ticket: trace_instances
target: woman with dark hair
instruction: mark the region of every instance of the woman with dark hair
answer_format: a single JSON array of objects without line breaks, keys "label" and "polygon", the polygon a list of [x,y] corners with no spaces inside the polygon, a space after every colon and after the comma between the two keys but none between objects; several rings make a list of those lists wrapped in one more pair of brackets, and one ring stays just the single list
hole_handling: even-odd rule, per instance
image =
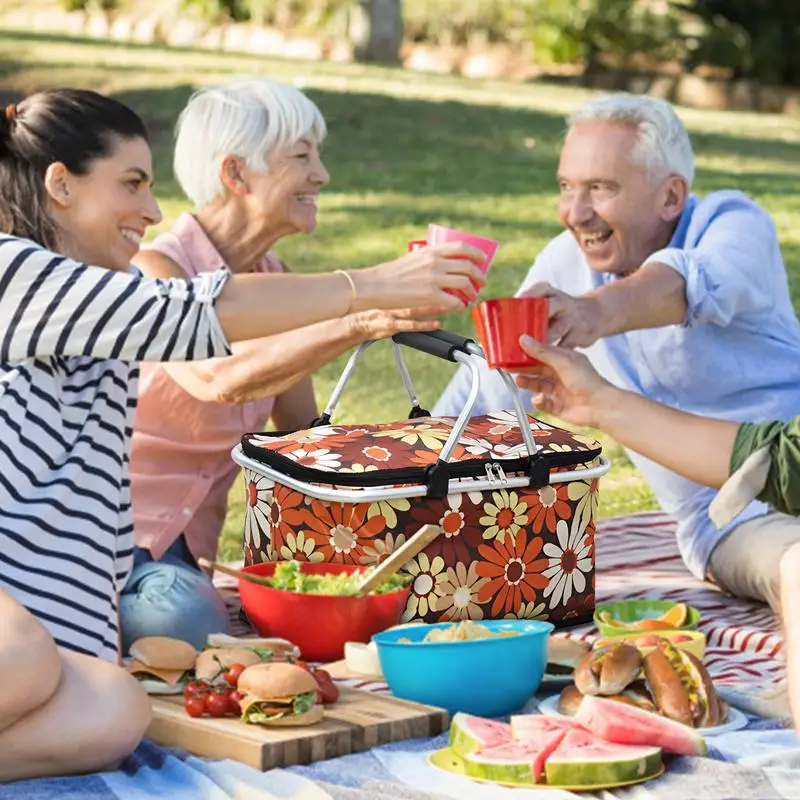
[{"label": "woman with dark hair", "polygon": [[[411,308],[423,316],[462,306],[447,288],[476,296],[471,281],[483,286],[479,251],[456,245],[411,254],[379,267],[317,275],[232,275],[225,268],[190,279],[150,280],[128,266],[147,228],[161,219],[152,191],[152,162],[145,127],[135,114],[119,102],[89,91],[65,89],[38,93],[0,113],[0,592],[0,613],[26,615],[15,601],[35,615],[60,648],[116,662],[118,655],[118,593],[125,584],[133,557],[128,448],[135,409],[138,361],[178,361],[229,355],[231,342],[256,338],[367,308]],[[62,726],[43,710],[69,696],[71,654],[48,658],[56,665],[38,693],[5,692],[0,708],[0,778],[20,775],[21,765],[13,763],[12,730],[37,721],[57,732]],[[132,735],[118,747],[120,756],[139,738],[148,715],[119,717],[120,702],[111,705],[107,714]],[[2,651],[9,644],[0,638],[0,681],[12,687],[21,668]],[[108,754],[108,750],[87,748],[78,770]],[[48,774],[32,755],[28,769]],[[90,728],[93,735],[102,735],[102,723]],[[96,694],[104,698],[102,680]]]}]

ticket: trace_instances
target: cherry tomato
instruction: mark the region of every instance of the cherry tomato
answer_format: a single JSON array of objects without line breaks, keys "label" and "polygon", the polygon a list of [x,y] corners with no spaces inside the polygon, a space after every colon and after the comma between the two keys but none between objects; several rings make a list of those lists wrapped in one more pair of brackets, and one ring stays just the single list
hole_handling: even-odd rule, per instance
[{"label": "cherry tomato", "polygon": [[319,700],[322,704],[331,704],[336,702],[339,698],[340,692],[337,686],[331,681],[326,680],[319,678],[321,679],[317,679],[318,688],[318,692],[317,692]]},{"label": "cherry tomato", "polygon": [[212,717],[223,717],[228,711],[229,707],[228,696],[215,691],[211,691],[205,698],[205,708]]},{"label": "cherry tomato", "polygon": [[242,693],[232,689],[228,695],[228,702],[229,712],[236,716],[241,716],[241,708],[240,704],[244,696]]},{"label": "cherry tomato", "polygon": [[204,698],[199,696],[191,696],[185,699],[185,709],[188,715],[194,718],[200,717],[205,713],[206,707]]},{"label": "cherry tomato", "polygon": [[184,687],[184,697],[187,698],[195,696],[209,690],[208,684],[204,681],[191,681]]},{"label": "cherry tomato", "polygon": [[232,687],[236,687],[238,684],[239,677],[246,667],[239,663],[234,663],[228,667],[227,671],[224,672],[223,676],[226,682]]},{"label": "cherry tomato", "polygon": [[302,660],[295,660],[295,665],[310,672],[310,668],[307,662]]}]

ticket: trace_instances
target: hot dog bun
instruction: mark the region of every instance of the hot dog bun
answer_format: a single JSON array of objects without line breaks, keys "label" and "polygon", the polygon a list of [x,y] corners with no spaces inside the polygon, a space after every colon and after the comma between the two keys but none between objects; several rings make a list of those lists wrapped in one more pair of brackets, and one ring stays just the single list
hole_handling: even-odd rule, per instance
[{"label": "hot dog bun", "polygon": [[582,694],[611,696],[618,694],[639,677],[643,663],[642,654],[635,646],[623,643],[614,643],[591,651],[582,658],[575,670],[575,685]]}]

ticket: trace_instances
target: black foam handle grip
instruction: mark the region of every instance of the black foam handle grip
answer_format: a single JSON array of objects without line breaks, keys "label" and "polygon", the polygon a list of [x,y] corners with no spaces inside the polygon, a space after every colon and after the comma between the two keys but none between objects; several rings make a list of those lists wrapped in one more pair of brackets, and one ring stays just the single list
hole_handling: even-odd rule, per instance
[{"label": "black foam handle grip", "polygon": [[454,352],[459,351],[466,352],[465,347],[470,340],[456,335],[448,333],[446,338],[433,335],[443,333],[440,331],[434,332],[418,332],[398,333],[391,336],[394,342],[449,361],[455,362]]},{"label": "black foam handle grip", "polygon": [[466,350],[466,345],[476,342],[475,340],[446,330],[436,330],[428,332],[428,335],[442,340],[456,346],[460,349]]}]

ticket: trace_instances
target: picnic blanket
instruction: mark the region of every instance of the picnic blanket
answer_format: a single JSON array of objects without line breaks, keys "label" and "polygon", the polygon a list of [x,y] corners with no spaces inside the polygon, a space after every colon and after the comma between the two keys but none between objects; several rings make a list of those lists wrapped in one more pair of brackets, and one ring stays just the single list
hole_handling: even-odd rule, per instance
[{"label": "picnic blanket", "polygon": [[[485,786],[439,772],[426,764],[426,754],[446,744],[446,737],[399,742],[341,758],[261,773],[232,761],[209,762],[144,742],[118,772],[64,779],[29,781],[0,786],[0,800],[30,799],[135,800],[154,797],[259,800],[440,800],[444,798],[495,800],[576,800],[666,800],[690,798],[697,800],[800,800],[800,741],[788,725],[780,631],[767,608],[731,598],[692,578],[680,561],[675,543],[673,520],[662,513],[646,513],[601,522],[596,537],[598,565],[597,602],[635,597],[666,597],[695,605],[704,617],[700,627],[708,637],[708,665],[721,690],[740,708],[755,709],[762,717],[751,717],[748,728],[708,739],[711,758],[674,758],[664,776],[637,787],[591,795]],[[238,618],[238,601],[228,582],[220,582],[239,632],[246,632]],[[590,637],[595,634],[591,624],[570,630],[569,636]],[[365,690],[388,691],[384,683],[360,683]]]}]

